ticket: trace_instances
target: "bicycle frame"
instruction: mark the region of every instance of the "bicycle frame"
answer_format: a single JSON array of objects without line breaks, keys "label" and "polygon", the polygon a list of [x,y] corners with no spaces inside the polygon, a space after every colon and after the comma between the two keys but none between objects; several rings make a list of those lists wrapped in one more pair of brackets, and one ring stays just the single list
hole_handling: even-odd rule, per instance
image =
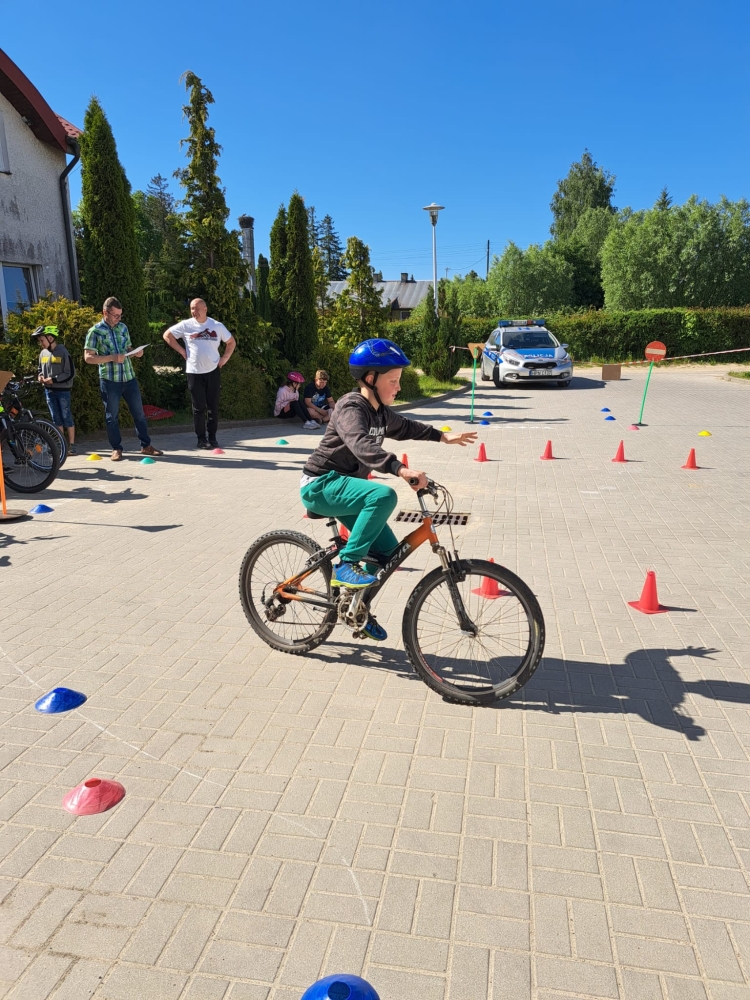
[{"label": "bicycle frame", "polygon": [[[419,547],[426,542],[430,543],[433,551],[439,555],[442,563],[446,569],[450,562],[447,552],[440,544],[433,527],[432,518],[424,503],[424,497],[429,491],[420,489],[417,494],[423,516],[422,521],[419,526],[401,541],[395,553],[386,561],[375,554],[368,554],[367,562],[376,562],[383,567],[377,575],[379,582],[366,589],[365,600],[368,605],[400,565]],[[303,572],[285,580],[274,589],[272,597],[279,597],[284,600],[300,602],[333,610],[337,609],[337,600],[326,600],[321,598],[317,591],[301,586],[302,582],[325,562],[333,560],[344,545],[338,531],[336,518],[331,517],[327,522],[335,532],[330,546],[317,556],[312,557],[307,569]]]}]

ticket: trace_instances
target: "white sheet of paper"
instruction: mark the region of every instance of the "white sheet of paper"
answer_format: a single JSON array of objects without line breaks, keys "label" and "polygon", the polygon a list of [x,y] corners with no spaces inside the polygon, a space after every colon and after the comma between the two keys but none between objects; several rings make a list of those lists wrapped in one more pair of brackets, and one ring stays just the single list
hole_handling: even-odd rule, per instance
[{"label": "white sheet of paper", "polygon": [[125,354],[125,357],[129,357],[134,355],[138,352],[143,350],[150,345],[149,344],[145,344],[130,351]]}]

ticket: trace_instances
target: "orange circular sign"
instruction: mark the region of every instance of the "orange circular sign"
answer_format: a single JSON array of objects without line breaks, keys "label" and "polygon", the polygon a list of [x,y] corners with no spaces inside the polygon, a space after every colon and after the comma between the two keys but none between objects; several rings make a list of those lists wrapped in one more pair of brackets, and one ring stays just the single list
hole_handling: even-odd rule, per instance
[{"label": "orange circular sign", "polygon": [[663,342],[655,341],[648,344],[645,349],[645,359],[652,361],[657,361],[662,359],[666,356],[667,350],[666,346]]}]

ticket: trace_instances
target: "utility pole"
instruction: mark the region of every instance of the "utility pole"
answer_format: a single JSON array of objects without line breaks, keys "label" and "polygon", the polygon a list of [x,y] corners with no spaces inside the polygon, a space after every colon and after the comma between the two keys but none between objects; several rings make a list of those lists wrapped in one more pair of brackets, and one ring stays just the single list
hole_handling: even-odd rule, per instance
[{"label": "utility pole", "polygon": [[490,242],[489,238],[487,242],[486,257],[486,280],[488,277],[489,272],[490,254]]}]

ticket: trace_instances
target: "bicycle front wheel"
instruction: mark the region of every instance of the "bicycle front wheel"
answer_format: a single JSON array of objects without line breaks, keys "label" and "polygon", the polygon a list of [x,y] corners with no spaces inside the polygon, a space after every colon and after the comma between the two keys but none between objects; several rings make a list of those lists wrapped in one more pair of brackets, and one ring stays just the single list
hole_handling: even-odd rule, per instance
[{"label": "bicycle front wheel", "polygon": [[337,621],[336,611],[319,605],[331,600],[331,561],[326,559],[295,588],[306,601],[273,595],[279,584],[305,572],[312,558],[321,555],[323,551],[315,541],[299,532],[280,530],[265,534],[256,540],[246,553],[241,566],[239,578],[240,597],[245,614],[252,628],[270,647],[294,654],[307,653],[327,638]]},{"label": "bicycle front wheel", "polygon": [[34,493],[45,489],[52,483],[58,473],[59,459],[53,440],[48,433],[34,423],[16,422],[7,424],[7,434],[2,443],[2,458],[4,477],[8,486],[16,492],[27,493]]},{"label": "bicycle front wheel", "polygon": [[[536,598],[525,583],[508,569],[485,560],[460,560],[452,577],[441,567],[428,574],[413,591],[406,606],[403,619],[403,641],[412,666],[424,682],[450,702],[477,705],[489,704],[506,698],[525,684],[537,668],[543,652],[545,636],[544,619]],[[460,623],[455,607],[451,584],[455,585],[472,628]]]}]

